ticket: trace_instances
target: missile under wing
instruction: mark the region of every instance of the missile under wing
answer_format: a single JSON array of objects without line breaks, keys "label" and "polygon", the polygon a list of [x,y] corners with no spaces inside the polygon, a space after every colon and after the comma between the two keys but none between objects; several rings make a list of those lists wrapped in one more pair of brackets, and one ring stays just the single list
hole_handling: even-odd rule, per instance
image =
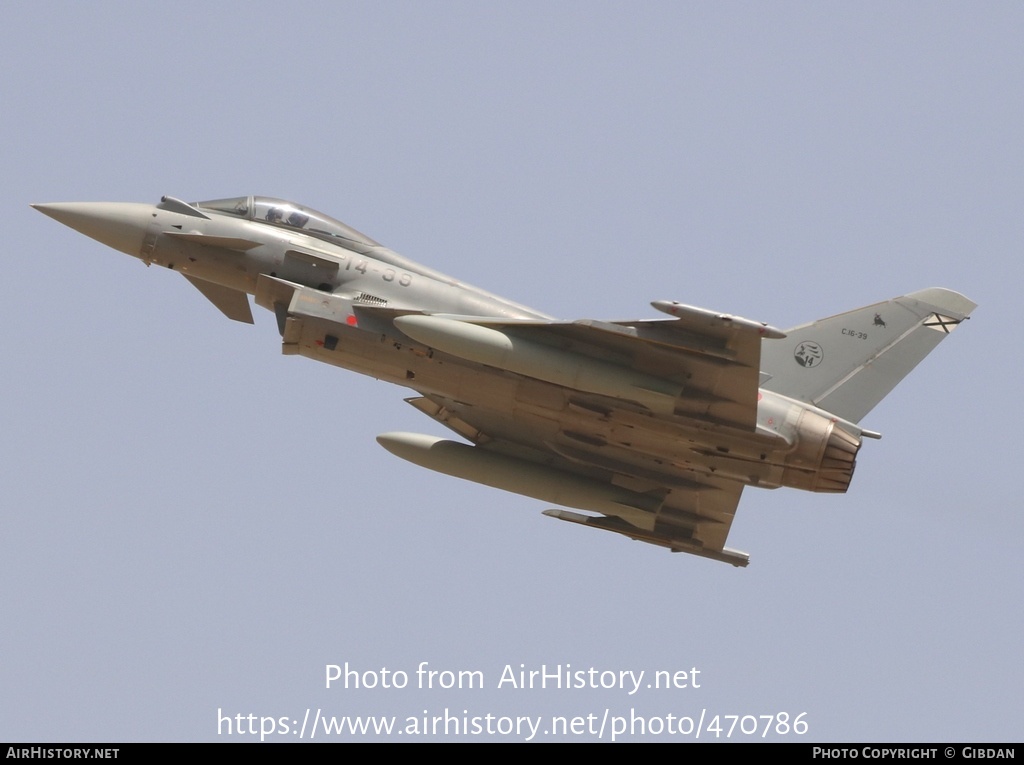
[{"label": "missile under wing", "polygon": [[377,440],[392,453],[424,467],[559,505],[545,515],[743,567],[749,556],[725,546],[743,487],[790,487],[819,492],[846,492],[863,439],[880,437],[857,424],[885,395],[975,308],[974,302],[949,290],[934,287],[784,331],[762,323],[666,300],[651,303],[668,318],[627,321],[562,321],[454,279],[401,256],[339,221],[287,200],[250,196],[190,204],[166,196],[160,204],[80,203],[37,205],[38,210],[89,236],[151,264],[178,271],[227,317],[252,324],[249,296],[276,316],[284,353],[305,356],[392,382],[417,393],[406,401],[469,443],[412,433],[384,433]]},{"label": "missile under wing", "polygon": [[[601,513],[595,517],[565,510],[545,511],[551,517],[618,533],[650,543],[744,566],[749,556],[724,546],[744,486],[788,486],[818,492],[846,492],[863,438],[880,436],[856,423],[974,309],[974,303],[947,289],[927,289],[784,332],[764,324],[667,301],[653,304],[674,320],[551,322],[405,316],[394,321],[410,338],[447,354],[521,375],[521,384],[490,407],[433,395],[409,401],[485,450],[410,434],[386,434],[378,440],[395,454],[426,467],[573,508]],[[500,466],[481,454],[503,454]]]}]

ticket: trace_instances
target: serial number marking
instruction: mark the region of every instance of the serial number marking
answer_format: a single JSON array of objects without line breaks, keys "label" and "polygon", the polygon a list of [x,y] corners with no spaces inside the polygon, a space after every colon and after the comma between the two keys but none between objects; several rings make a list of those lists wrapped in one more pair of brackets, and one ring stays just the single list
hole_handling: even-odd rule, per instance
[{"label": "serial number marking", "polygon": [[861,340],[868,340],[868,334],[864,332],[852,329],[844,328],[841,331],[842,335]]},{"label": "serial number marking", "polygon": [[398,273],[392,268],[387,268],[382,271],[378,268],[368,266],[368,261],[364,259],[356,260],[350,259],[345,255],[337,255],[340,261],[339,268],[343,263],[345,271],[356,271],[365,275],[369,270],[376,274],[380,274],[383,281],[388,282],[396,281],[401,287],[407,287],[412,284],[413,278],[411,274],[404,272]]}]

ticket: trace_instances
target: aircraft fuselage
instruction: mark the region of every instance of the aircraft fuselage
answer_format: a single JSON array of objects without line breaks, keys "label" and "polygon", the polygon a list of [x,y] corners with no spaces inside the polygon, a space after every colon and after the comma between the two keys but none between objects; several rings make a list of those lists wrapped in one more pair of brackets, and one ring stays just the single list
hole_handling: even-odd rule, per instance
[{"label": "aircraft fuselage", "polygon": [[[156,206],[126,203],[77,203],[36,205],[37,209],[84,234],[145,262],[181,273],[228,318],[253,323],[248,295],[276,316],[284,351],[365,374],[417,391],[409,403],[476,445],[470,446],[414,434],[386,434],[378,439],[389,451],[425,467],[552,502],[604,514],[600,518],[553,510],[548,515],[743,566],[748,556],[723,546],[742,486],[791,487],[820,492],[846,492],[863,436],[878,437],[855,423],[975,307],[954,291],[932,288],[797,328],[794,337],[763,324],[666,300],[651,304],[673,319],[563,322],[409,260],[337,220],[285,200],[250,196],[189,204],[167,196]],[[762,343],[773,344],[772,373],[761,373]],[[906,353],[891,352],[901,342]]]}]

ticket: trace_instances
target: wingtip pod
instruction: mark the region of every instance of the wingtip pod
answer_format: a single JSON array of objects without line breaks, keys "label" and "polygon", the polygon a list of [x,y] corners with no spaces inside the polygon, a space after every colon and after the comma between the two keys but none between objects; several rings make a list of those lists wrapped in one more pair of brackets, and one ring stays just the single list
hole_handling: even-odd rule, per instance
[{"label": "wingtip pod", "polygon": [[726,314],[680,303],[676,301],[659,300],[650,302],[652,306],[662,312],[682,320],[692,322],[698,322],[712,326],[718,326],[755,332],[764,337],[774,339],[781,339],[786,336],[783,331],[765,323],[751,320],[742,317]]},{"label": "wingtip pod", "polygon": [[736,567],[746,567],[749,563],[749,554],[729,548],[718,550],[707,549],[690,541],[678,539],[652,531],[648,532],[629,525],[617,518],[588,516],[566,510],[550,509],[543,511],[543,515],[564,521],[588,527],[620,534],[635,540],[668,548],[673,552],[683,552],[730,564]]}]

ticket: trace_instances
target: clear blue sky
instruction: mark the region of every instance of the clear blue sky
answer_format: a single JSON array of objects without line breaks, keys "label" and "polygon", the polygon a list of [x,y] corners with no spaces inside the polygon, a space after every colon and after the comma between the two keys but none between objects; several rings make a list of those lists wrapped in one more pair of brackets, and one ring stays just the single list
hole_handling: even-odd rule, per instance
[{"label": "clear blue sky", "polygon": [[[1022,617],[1019,344],[1012,341],[1024,282],[1023,7],[1018,3],[200,3],[21,3],[6,9],[0,32],[0,187],[6,226],[0,425],[0,740],[218,740],[218,713],[301,720],[307,709],[329,715],[531,716],[806,715],[808,740],[1011,740],[1020,738]],[[655,318],[648,301],[671,298],[785,327],[931,285],[957,289],[980,304],[974,316],[863,422],[885,437],[865,444],[847,496],[747,490],[729,544],[752,554],[745,571],[541,517],[545,504],[421,470],[386,453],[373,436],[394,429],[446,435],[401,400],[407,391],[281,353],[273,317],[259,309],[255,328],[227,321],[178,275],[146,268],[30,210],[29,202],[218,198],[251,193],[291,198],[337,217],[407,256],[562,318]],[[699,689],[497,689],[505,665],[646,672],[699,669]],[[479,670],[487,686],[473,691],[324,688],[325,664],[414,672],[422,661],[434,669]]]}]

